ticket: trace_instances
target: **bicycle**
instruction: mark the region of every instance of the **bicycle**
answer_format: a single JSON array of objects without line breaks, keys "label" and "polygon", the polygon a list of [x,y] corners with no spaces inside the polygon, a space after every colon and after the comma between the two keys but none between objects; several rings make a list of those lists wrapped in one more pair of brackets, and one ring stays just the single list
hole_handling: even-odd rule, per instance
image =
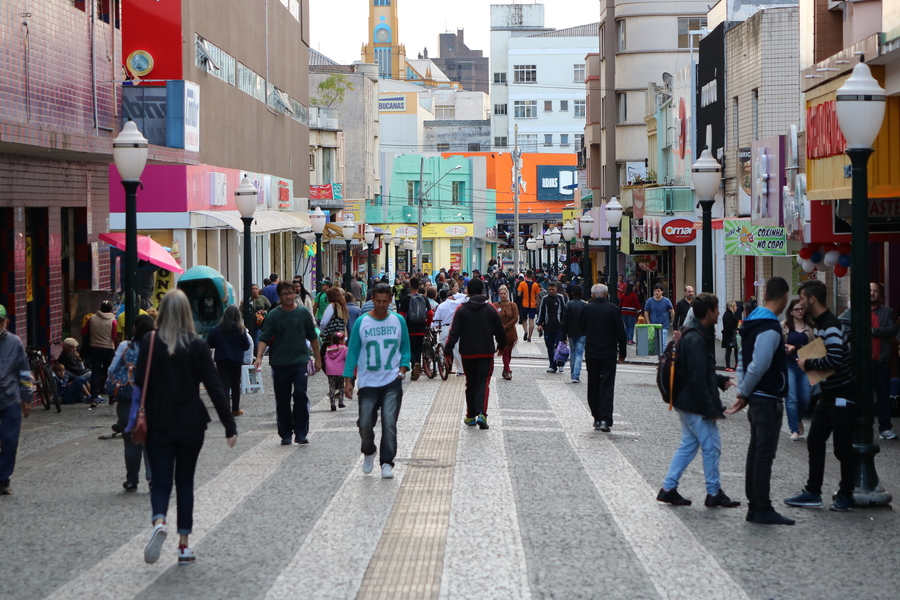
[{"label": "bicycle", "polygon": [[449,371],[444,361],[444,357],[443,346],[439,342],[441,327],[433,324],[426,332],[423,348],[423,369],[428,378],[432,379],[439,374],[442,380],[446,381],[449,375]]},{"label": "bicycle", "polygon": [[45,410],[50,410],[51,403],[55,405],[57,413],[61,413],[61,404],[60,399],[54,379],[52,371],[44,356],[43,352],[37,348],[28,348],[26,349],[33,380],[35,383],[35,388],[33,393],[39,397]]}]

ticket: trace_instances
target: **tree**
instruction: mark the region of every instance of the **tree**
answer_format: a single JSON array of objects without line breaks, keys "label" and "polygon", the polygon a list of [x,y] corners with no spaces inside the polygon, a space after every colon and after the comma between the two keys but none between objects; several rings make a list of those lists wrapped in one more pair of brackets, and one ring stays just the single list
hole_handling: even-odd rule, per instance
[{"label": "tree", "polygon": [[353,83],[343,74],[332,74],[317,85],[318,95],[310,99],[311,104],[319,106],[328,107],[341,104],[344,99],[346,91],[352,91],[355,89]]}]

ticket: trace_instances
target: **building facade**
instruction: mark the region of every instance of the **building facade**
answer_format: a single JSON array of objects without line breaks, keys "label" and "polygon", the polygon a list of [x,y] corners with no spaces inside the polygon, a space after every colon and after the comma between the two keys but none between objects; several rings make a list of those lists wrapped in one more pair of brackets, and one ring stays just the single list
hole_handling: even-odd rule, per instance
[{"label": "building facade", "polygon": [[431,60],[452,80],[459,83],[464,90],[482,92],[490,95],[490,59],[483,56],[483,51],[469,49],[464,40],[464,30],[460,28],[456,33],[439,33],[439,57]]}]

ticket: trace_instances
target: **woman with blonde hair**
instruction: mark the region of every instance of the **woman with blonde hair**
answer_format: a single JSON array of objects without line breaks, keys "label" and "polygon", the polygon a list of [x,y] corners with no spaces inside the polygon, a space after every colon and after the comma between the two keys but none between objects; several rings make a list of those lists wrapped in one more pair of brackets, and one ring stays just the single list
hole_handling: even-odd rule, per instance
[{"label": "woman with blonde hair", "polygon": [[[236,425],[207,343],[196,334],[189,301],[183,291],[177,289],[167,293],[160,302],[157,332],[147,335],[141,346],[134,379],[136,386],[142,390],[147,426],[146,446],[153,477],[151,499],[153,530],[144,552],[145,562],[152,563],[157,561],[167,534],[166,516],[173,483],[176,487],[177,509],[177,530],[180,536],[178,551],[178,565],[192,565],[196,557],[187,542],[193,526],[194,473],[210,417],[198,390],[202,382],[225,429],[228,446],[233,447],[237,439]],[[148,360],[151,368],[147,376]]]}]

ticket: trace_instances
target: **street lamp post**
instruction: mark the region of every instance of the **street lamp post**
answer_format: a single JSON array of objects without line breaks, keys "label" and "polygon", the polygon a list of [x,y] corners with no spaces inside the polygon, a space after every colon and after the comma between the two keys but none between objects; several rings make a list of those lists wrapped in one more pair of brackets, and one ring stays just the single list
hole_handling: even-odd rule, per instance
[{"label": "street lamp post", "polygon": [[559,244],[562,237],[561,230],[557,227],[555,225],[551,232],[553,241],[554,249],[553,274],[558,278],[559,272]]},{"label": "street lamp post", "polygon": [[594,223],[589,211],[580,218],[580,228],[583,239],[583,251],[581,271],[584,279],[585,295],[589,296],[589,292],[592,285],[591,261],[589,252],[590,242],[590,237],[592,233]]},{"label": "street lamp post", "polygon": [[702,152],[700,157],[692,166],[692,181],[702,209],[702,291],[712,293],[714,289],[713,280],[712,221],[711,212],[721,181],[721,166],[713,157],[707,146]]},{"label": "street lamp post", "polygon": [[245,174],[241,183],[235,191],[235,201],[244,226],[243,237],[243,308],[244,324],[248,331],[253,332],[255,325],[251,303],[252,291],[252,254],[251,249],[252,239],[251,228],[254,218],[253,216],[257,205],[258,191]]},{"label": "street lamp post", "polygon": [[535,259],[536,263],[533,270],[537,270],[538,268],[542,267],[543,261],[543,250],[545,243],[543,235],[541,234],[532,239],[536,240],[535,241]]},{"label": "street lamp post", "polygon": [[565,273],[567,276],[571,276],[571,272],[570,268],[571,260],[570,256],[571,252],[571,242],[575,235],[575,228],[571,221],[567,221],[561,229],[562,237],[566,245],[566,264]]},{"label": "street lamp post", "polygon": [[346,246],[345,257],[344,290],[350,292],[351,278],[351,244],[355,230],[356,232],[356,225],[348,214],[347,218],[341,222],[341,229]]},{"label": "street lamp post", "polygon": [[322,237],[326,223],[326,215],[322,212],[320,207],[316,207],[315,211],[310,215],[310,219],[316,241],[316,282],[315,287],[317,296],[321,292],[322,270]]},{"label": "street lamp post", "polygon": [[137,287],[137,188],[141,184],[140,177],[146,164],[148,151],[148,141],[140,132],[134,122],[129,118],[118,137],[113,142],[113,157],[124,187],[126,199],[125,218],[126,239],[125,258],[126,267],[124,280],[125,302],[125,337],[131,339],[133,332],[133,326],[138,310]]},{"label": "street lamp post", "polygon": [[535,248],[535,239],[529,238],[526,242],[526,247],[528,251],[528,260],[529,268],[533,269],[533,265],[534,259],[533,255]]},{"label": "street lamp post", "polygon": [[413,249],[415,246],[415,242],[408,238],[408,239],[404,241],[403,245],[406,252],[406,261],[408,273],[411,278],[414,274],[412,267],[413,253]]},{"label": "street lamp post", "polygon": [[367,286],[371,286],[373,277],[372,268],[372,263],[376,233],[373,227],[370,224],[366,226],[364,235],[365,241],[368,247],[367,260]]},{"label": "street lamp post", "polygon": [[609,254],[610,258],[610,263],[609,298],[612,303],[618,305],[618,262],[617,233],[622,217],[622,207],[614,195],[606,205],[606,218],[610,234]]},{"label": "street lamp post", "polygon": [[871,357],[872,339],[870,326],[869,265],[868,249],[869,235],[867,164],[884,118],[886,102],[885,92],[871,74],[862,57],[847,81],[836,92],[836,111],[839,125],[847,144],[846,154],[850,157],[852,176],[852,268],[850,305],[851,317],[850,343],[851,347],[851,364],[857,386],[857,417],[853,437],[853,446],[857,461],[854,479],[854,501],[857,506],[877,506],[889,504],[893,497],[880,483],[873,459],[880,449],[874,442],[873,430],[874,402],[873,367]]},{"label": "street lamp post", "polygon": [[399,247],[402,242],[401,237],[395,232],[392,238],[391,237],[391,242],[395,248],[395,274],[399,272],[399,265],[400,249]]}]

